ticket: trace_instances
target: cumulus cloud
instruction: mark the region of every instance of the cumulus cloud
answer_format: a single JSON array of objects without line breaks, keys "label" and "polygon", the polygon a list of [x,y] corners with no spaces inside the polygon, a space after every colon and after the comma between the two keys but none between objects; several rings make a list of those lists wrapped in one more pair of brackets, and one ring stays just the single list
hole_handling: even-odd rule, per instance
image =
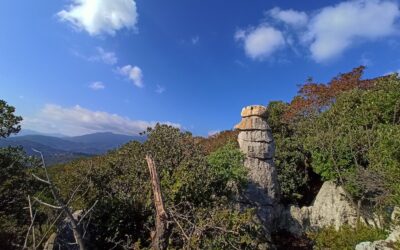
[{"label": "cumulus cloud", "polygon": [[373,40],[386,37],[395,34],[397,29],[396,22],[400,14],[398,4],[392,1],[374,0],[359,0],[340,3],[340,5],[326,7],[321,10],[312,18],[304,35],[303,40],[309,44],[309,48],[313,59],[318,62],[325,61],[340,55],[344,51],[358,41],[369,40]]},{"label": "cumulus cloud", "polygon": [[262,59],[270,56],[273,52],[287,44],[298,55],[302,52],[308,52],[313,60],[317,62],[325,62],[339,56],[348,49],[362,42],[372,42],[380,39],[389,37],[400,33],[398,20],[400,16],[399,4],[395,1],[387,0],[353,0],[322,8],[309,14],[291,9],[283,10],[277,7],[269,10],[265,12],[265,20],[256,28],[245,30],[238,30],[235,35],[236,40],[243,41],[246,54],[253,59]]},{"label": "cumulus cloud", "polygon": [[94,90],[100,90],[105,88],[105,84],[99,81],[97,81],[92,83],[89,85],[89,89],[90,88]]},{"label": "cumulus cloud", "polygon": [[[67,108],[58,105],[50,104],[46,104],[36,117],[32,118],[27,117],[22,124],[24,128],[31,129],[41,132],[50,133],[59,133],[72,136],[98,132],[110,132],[131,135],[136,135],[141,132],[145,131],[147,127],[154,127],[158,122],[150,121],[134,120],[115,114],[105,112],[89,110],[78,105]],[[159,122],[159,123],[165,124],[180,128],[180,124],[168,122]]]},{"label": "cumulus cloud", "polygon": [[281,48],[285,45],[285,40],[282,32],[276,29],[265,24],[262,24],[255,28],[250,28],[246,30],[241,29],[236,32],[235,37],[236,40],[243,43],[244,49],[247,56],[253,59],[257,59],[262,60],[267,58],[273,54],[277,50]]},{"label": "cumulus cloud", "polygon": [[114,35],[119,30],[124,28],[131,29],[135,28],[138,20],[138,16],[136,4],[135,0],[71,0],[72,2],[67,8],[57,13],[57,15],[62,21],[69,22],[75,29],[87,31],[91,36],[102,34]]},{"label": "cumulus cloud", "polygon": [[308,22],[308,17],[306,13],[305,12],[297,11],[291,9],[287,10],[281,10],[280,8],[276,7],[267,12],[267,14],[276,20],[280,21],[288,25],[295,26],[293,27],[298,27],[305,26]]},{"label": "cumulus cloud", "polygon": [[141,88],[144,87],[143,82],[143,75],[142,70],[137,66],[127,65],[119,68],[117,68],[117,72],[122,75],[126,77],[133,82],[136,86]]}]

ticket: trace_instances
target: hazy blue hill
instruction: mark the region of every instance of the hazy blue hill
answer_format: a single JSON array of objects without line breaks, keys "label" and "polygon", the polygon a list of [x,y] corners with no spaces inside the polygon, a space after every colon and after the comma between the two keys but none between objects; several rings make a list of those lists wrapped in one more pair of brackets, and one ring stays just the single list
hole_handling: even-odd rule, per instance
[{"label": "hazy blue hill", "polygon": [[5,139],[0,139],[0,148],[10,146],[16,147],[17,146],[22,146],[27,154],[32,155],[36,155],[32,149],[38,150],[42,152],[48,164],[66,162],[73,159],[81,157],[103,154],[109,150],[117,148],[130,141],[135,140],[143,142],[146,137],[138,136],[132,136],[109,133],[96,133],[92,134],[84,135],[81,136],[60,138],[51,136],[36,134],[16,136]]},{"label": "hazy blue hill", "polygon": [[31,143],[35,143],[52,148],[52,149],[64,151],[84,153],[87,154],[95,154],[100,151],[95,148],[91,148],[84,144],[80,143],[74,142],[60,138],[50,136],[36,135],[28,135],[24,136],[21,136],[5,139],[14,145],[19,145],[23,146],[28,153],[29,148],[26,147]]},{"label": "hazy blue hill", "polygon": [[100,152],[98,153],[103,153],[111,149],[116,148],[123,145],[130,141],[134,140],[142,142],[146,139],[142,136],[131,136],[119,134],[116,134],[108,132],[102,133],[97,133],[79,136],[73,137],[63,138],[66,140],[77,143],[83,144],[90,148],[95,148]]},{"label": "hazy blue hill", "polygon": [[38,135],[49,136],[61,138],[66,137],[65,135],[57,133],[44,133],[32,130],[26,129],[21,129],[21,130],[18,134],[14,135],[11,135],[11,137],[17,137],[29,135]]},{"label": "hazy blue hill", "polygon": [[0,139],[0,148],[9,146],[16,147],[22,146],[25,152],[29,155],[39,156],[39,154],[32,149],[34,149],[39,151],[43,154],[46,164],[51,165],[57,163],[64,163],[72,160],[78,158],[92,156],[89,154],[78,152],[73,152],[57,149],[40,143],[35,141],[29,140],[30,139],[24,140],[25,139],[20,140]]}]

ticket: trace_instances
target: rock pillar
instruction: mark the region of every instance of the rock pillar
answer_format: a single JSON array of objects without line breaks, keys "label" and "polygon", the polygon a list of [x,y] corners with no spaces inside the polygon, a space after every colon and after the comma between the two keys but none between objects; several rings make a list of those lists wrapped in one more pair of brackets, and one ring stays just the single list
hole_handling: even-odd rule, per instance
[{"label": "rock pillar", "polygon": [[245,195],[245,202],[250,206],[256,208],[258,217],[261,222],[269,233],[274,229],[274,221],[275,213],[279,200],[279,187],[276,169],[273,160],[275,148],[274,140],[269,126],[266,120],[267,107],[256,105],[258,106],[250,106],[243,108],[241,113],[242,119],[240,123],[235,126],[235,129],[239,130],[238,141],[242,152],[246,154],[245,166],[248,170],[249,182]]}]

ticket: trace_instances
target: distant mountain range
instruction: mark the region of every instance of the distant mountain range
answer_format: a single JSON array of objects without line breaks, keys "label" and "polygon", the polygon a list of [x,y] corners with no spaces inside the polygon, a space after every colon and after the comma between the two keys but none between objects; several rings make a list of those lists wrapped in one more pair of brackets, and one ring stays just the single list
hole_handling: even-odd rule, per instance
[{"label": "distant mountain range", "polygon": [[10,146],[16,147],[17,146],[22,146],[25,151],[28,155],[38,155],[32,149],[40,151],[43,155],[47,164],[50,165],[58,163],[64,163],[77,158],[85,157],[103,154],[112,149],[117,148],[128,142],[133,140],[143,142],[146,138],[143,136],[132,136],[116,134],[109,132],[89,134],[80,136],[70,137],[66,137],[62,135],[47,135],[32,131],[25,130],[21,135],[11,137],[4,139],[0,139],[0,148]]}]

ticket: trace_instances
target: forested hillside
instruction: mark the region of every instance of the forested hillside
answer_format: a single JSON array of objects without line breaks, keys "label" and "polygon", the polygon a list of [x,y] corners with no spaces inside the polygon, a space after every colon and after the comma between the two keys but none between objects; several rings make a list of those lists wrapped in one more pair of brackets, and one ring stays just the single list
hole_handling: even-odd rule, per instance
[{"label": "forested hillside", "polygon": [[125,144],[130,141],[134,140],[142,142],[145,140],[145,137],[140,135],[132,136],[110,133],[111,132],[104,132],[100,133],[96,133],[69,137],[65,136],[61,137],[57,137],[48,135],[32,134],[20,136],[16,136],[1,140],[0,143],[0,148],[11,146],[14,147],[21,147],[30,156],[37,154],[33,150],[38,150],[44,155],[46,164],[51,165],[59,163],[65,163],[78,158],[86,157],[103,154],[112,149],[115,149]]},{"label": "forested hillside", "polygon": [[[64,218],[69,217],[72,225],[76,222],[75,228],[82,236],[81,249],[291,249],[352,249],[362,241],[372,241],[386,238],[392,228],[400,222],[389,215],[400,202],[400,80],[396,74],[372,79],[363,79],[364,67],[358,67],[348,73],[340,74],[327,83],[315,83],[311,79],[301,86],[298,93],[290,102],[270,101],[267,107],[267,120],[276,145],[274,161],[276,165],[281,193],[282,208],[292,205],[307,206],[312,203],[323,182],[330,181],[343,188],[361,214],[378,214],[382,220],[382,228],[367,226],[363,224],[345,225],[338,230],[332,227],[320,228],[307,232],[300,236],[281,231],[273,232],[271,239],[257,218],[255,208],[241,204],[248,181],[248,170],[244,166],[245,155],[241,152],[237,143],[238,131],[225,131],[206,138],[194,136],[190,133],[167,125],[157,125],[144,131],[148,139],[143,142],[133,141],[103,155],[77,160],[46,169],[41,160],[26,156],[19,148],[0,148],[0,249],[41,249],[52,236],[55,244],[62,245],[67,238]],[[0,140],[19,132],[21,118],[15,115],[15,109],[5,102],[0,101]],[[166,214],[161,218],[153,201],[154,189],[145,156],[153,158],[159,178],[159,183]],[[79,210],[80,217],[71,220],[68,214]],[[165,226],[160,238],[159,226],[164,220]],[[399,249],[400,243],[393,243],[393,249]],[[81,137],[76,143],[86,142]]]}]

